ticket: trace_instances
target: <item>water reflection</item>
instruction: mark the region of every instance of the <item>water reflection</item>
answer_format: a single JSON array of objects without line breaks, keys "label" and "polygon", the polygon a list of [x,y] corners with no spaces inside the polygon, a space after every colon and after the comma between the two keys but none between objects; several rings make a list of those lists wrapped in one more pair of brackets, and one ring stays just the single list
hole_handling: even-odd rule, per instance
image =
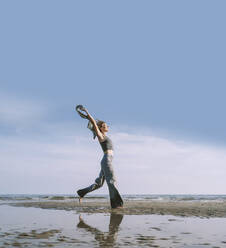
[{"label": "water reflection", "polygon": [[110,218],[109,229],[108,233],[100,231],[100,230],[89,225],[85,223],[80,214],[79,218],[79,222],[77,225],[78,228],[82,228],[91,233],[95,235],[94,236],[96,240],[99,244],[99,247],[113,247],[115,244],[117,238],[116,236],[123,218],[123,215],[121,214],[111,213]]}]

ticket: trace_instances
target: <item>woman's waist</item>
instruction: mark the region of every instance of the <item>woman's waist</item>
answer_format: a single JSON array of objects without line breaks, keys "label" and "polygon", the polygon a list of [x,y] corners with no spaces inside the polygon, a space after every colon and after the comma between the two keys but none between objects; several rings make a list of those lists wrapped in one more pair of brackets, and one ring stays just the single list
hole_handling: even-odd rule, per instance
[{"label": "woman's waist", "polygon": [[108,148],[105,152],[104,150],[104,154],[113,155],[114,153],[114,151],[109,149]]}]

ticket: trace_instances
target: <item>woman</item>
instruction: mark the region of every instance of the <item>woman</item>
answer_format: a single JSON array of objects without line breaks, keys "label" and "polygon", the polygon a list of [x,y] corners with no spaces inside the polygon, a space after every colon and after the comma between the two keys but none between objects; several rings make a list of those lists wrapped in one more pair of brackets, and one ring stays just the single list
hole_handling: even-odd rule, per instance
[{"label": "woman", "polygon": [[123,205],[123,201],[116,187],[116,181],[112,165],[113,155],[113,146],[112,142],[110,138],[105,135],[108,131],[108,127],[106,123],[102,121],[100,121],[96,122],[94,118],[89,114],[87,109],[83,107],[82,106],[82,110],[87,114],[87,119],[92,123],[94,131],[98,139],[104,153],[104,155],[101,161],[101,170],[99,174],[98,178],[96,178],[95,183],[86,188],[78,190],[77,193],[79,196],[79,201],[88,193],[93,191],[103,186],[104,180],[106,180],[108,186],[110,198],[111,206],[113,208],[121,208]]}]

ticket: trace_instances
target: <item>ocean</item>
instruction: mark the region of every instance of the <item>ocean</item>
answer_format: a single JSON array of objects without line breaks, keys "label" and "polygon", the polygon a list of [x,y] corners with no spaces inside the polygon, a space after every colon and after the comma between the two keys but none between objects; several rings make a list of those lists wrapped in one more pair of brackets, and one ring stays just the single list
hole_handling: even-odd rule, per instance
[{"label": "ocean", "polygon": [[[124,194],[122,196],[124,200],[138,200],[143,201],[147,200],[160,201],[206,201],[214,201],[219,202],[226,201],[226,195],[208,195],[200,194],[202,195],[184,194],[177,194],[173,195],[169,194],[142,194],[144,195],[138,194]],[[68,194],[0,194],[0,204],[6,202],[25,201],[29,200],[30,201],[40,201],[65,200],[71,200],[78,197],[76,196],[78,195]],[[85,195],[86,200],[91,200],[100,201],[109,199],[109,195],[99,194],[90,194],[86,196]]]}]

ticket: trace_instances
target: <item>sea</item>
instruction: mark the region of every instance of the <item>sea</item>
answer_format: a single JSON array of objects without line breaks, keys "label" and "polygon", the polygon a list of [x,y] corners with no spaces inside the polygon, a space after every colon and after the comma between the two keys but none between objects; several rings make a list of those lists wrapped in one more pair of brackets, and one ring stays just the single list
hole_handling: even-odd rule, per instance
[{"label": "sea", "polygon": [[[145,200],[154,201],[195,201],[210,202],[208,201],[214,202],[212,201],[219,202],[226,201],[226,195],[210,195],[204,194],[197,195],[191,194],[125,194],[121,196],[125,200],[134,201],[132,200],[147,201]],[[77,198],[79,197],[73,194],[0,194],[0,204],[2,203],[6,203],[20,201],[54,201],[58,200],[69,201]],[[90,194],[84,197],[88,201],[104,201],[109,199],[109,195],[101,194]]]}]

